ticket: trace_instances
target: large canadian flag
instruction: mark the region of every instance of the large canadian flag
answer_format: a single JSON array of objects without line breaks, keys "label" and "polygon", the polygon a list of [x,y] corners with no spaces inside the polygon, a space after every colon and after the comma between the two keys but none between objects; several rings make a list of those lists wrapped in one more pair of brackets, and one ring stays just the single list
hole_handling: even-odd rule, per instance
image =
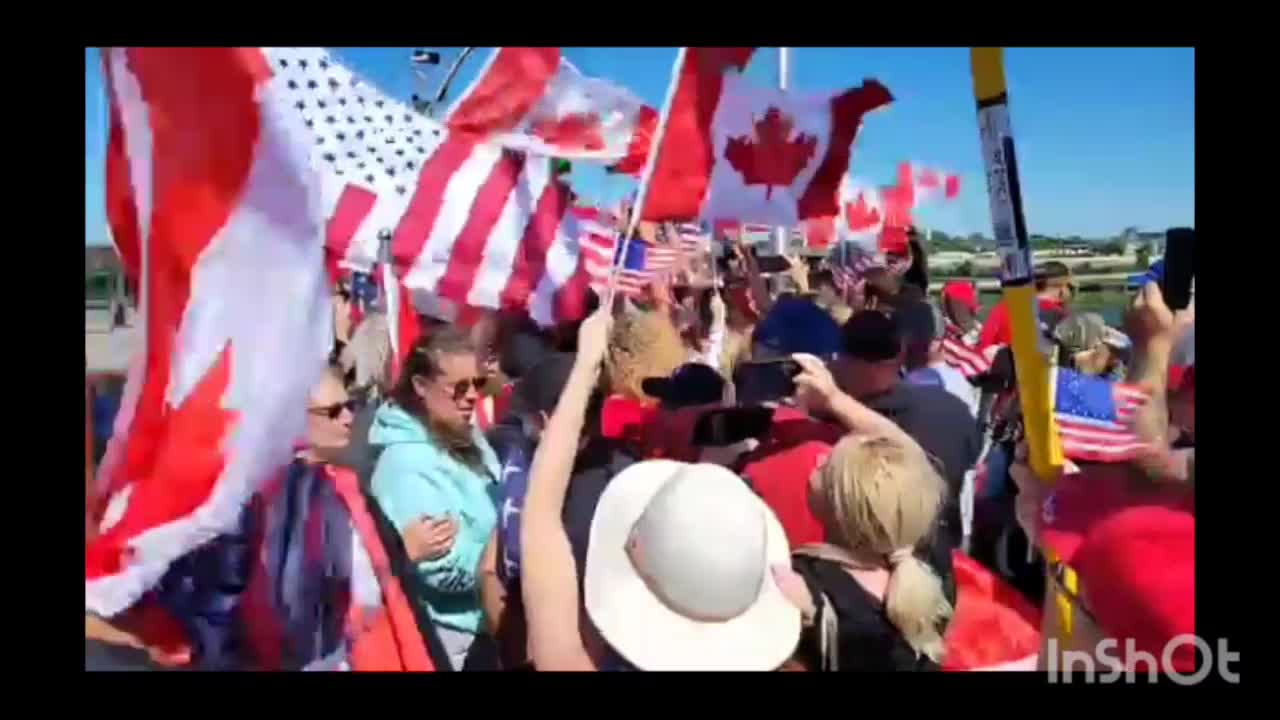
[{"label": "large canadian flag", "polygon": [[865,115],[893,101],[886,87],[873,80],[836,95],[808,95],[749,85],[738,71],[745,66],[752,48],[689,48],[685,52],[660,149],[642,215],[646,220],[733,220],[792,227],[807,219],[836,216],[838,187],[850,164],[852,145]]},{"label": "large canadian flag", "polygon": [[130,607],[161,578],[171,562],[234,526],[247,500],[290,456],[293,443],[303,433],[308,392],[324,368],[332,337],[331,308],[323,255],[324,212],[302,117],[284,110],[283,88],[261,50],[233,48],[129,48],[103,51],[111,114],[106,186],[113,236],[139,285],[144,344],[130,371],[113,438],[99,471],[97,497],[104,504],[99,533],[86,547],[85,610],[108,618]]},{"label": "large canadian flag", "polygon": [[506,147],[556,157],[606,161],[618,172],[633,173],[640,171],[659,114],[627,89],[605,80],[586,76],[562,56],[560,48],[505,47],[494,49],[475,80],[451,106],[444,120],[452,132],[488,138]]}]

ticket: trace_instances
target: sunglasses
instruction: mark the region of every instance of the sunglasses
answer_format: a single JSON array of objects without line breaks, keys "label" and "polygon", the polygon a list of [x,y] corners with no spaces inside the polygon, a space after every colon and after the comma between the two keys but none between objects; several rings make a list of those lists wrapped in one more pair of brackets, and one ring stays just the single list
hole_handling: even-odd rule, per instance
[{"label": "sunglasses", "polygon": [[308,413],[319,416],[326,416],[331,420],[335,420],[341,415],[344,410],[349,410],[354,411],[356,404],[353,400],[348,400],[342,402],[324,406],[320,406],[308,408]]},{"label": "sunglasses", "polygon": [[459,380],[452,385],[452,398],[456,401],[463,399],[467,394],[469,389],[473,389],[478,392],[482,389],[487,382],[487,377],[475,377],[475,378]]}]

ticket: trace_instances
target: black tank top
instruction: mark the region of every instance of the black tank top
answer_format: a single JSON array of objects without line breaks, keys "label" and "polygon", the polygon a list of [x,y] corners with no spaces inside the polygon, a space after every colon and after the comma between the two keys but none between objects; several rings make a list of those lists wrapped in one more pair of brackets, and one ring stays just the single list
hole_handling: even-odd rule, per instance
[{"label": "black tank top", "polygon": [[811,671],[824,670],[821,636],[825,611],[821,597],[825,595],[835,613],[838,623],[835,644],[839,671],[938,671],[941,667],[924,655],[917,655],[886,615],[883,604],[835,562],[814,557],[793,555],[793,568],[804,579],[819,611],[813,625],[804,629],[797,651],[797,658]]}]

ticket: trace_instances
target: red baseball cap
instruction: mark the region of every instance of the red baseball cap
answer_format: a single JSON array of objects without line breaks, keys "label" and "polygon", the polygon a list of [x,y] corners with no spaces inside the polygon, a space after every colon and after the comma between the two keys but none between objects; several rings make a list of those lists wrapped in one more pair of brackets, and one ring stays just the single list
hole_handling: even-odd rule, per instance
[{"label": "red baseball cap", "polygon": [[1055,554],[1058,560],[1073,567],[1075,556],[1093,528],[1111,516],[1130,507],[1143,506],[1179,506],[1187,502],[1188,494],[1183,488],[1162,486],[1146,486],[1133,478],[1133,468],[1128,464],[1099,464],[1088,464],[1077,473],[1063,475],[1054,486],[1042,505],[1041,543]]},{"label": "red baseball cap", "polygon": [[1164,652],[1173,638],[1195,635],[1195,516],[1190,506],[1176,507],[1149,505],[1124,509],[1108,517],[1091,530],[1075,556],[1073,565],[1080,578],[1083,604],[1105,634],[1120,641],[1120,657],[1128,662],[1132,659],[1124,656],[1127,641],[1132,640],[1133,649],[1154,655],[1162,671],[1194,672],[1197,664],[1195,645],[1187,640],[1175,646],[1165,666]]},{"label": "red baseball cap", "polygon": [[812,418],[794,408],[778,407],[775,412],[770,432],[761,441],[760,446],[742,458],[742,475],[746,477],[755,491],[777,516],[792,547],[826,541],[825,529],[810,510],[808,499],[810,477],[827,459],[833,446],[843,434],[840,429]]},{"label": "red baseball cap", "polygon": [[976,287],[973,283],[965,281],[950,281],[945,283],[942,289],[942,297],[947,298],[964,305],[976,312],[979,308],[979,302]]}]

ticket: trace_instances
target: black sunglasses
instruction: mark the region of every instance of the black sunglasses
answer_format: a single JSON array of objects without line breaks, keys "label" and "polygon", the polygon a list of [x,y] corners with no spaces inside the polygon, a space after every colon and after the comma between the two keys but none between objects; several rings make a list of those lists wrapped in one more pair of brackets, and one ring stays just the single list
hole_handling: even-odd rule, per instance
[{"label": "black sunglasses", "polygon": [[454,383],[452,387],[453,391],[452,395],[454,400],[460,400],[466,396],[469,388],[473,388],[478,392],[482,389],[487,382],[487,377],[476,377],[474,378],[461,380]]},{"label": "black sunglasses", "polygon": [[353,400],[348,400],[342,402],[324,406],[320,406],[308,408],[310,414],[321,416],[326,416],[331,420],[335,420],[341,415],[344,410],[350,410],[354,411],[356,404]]}]

